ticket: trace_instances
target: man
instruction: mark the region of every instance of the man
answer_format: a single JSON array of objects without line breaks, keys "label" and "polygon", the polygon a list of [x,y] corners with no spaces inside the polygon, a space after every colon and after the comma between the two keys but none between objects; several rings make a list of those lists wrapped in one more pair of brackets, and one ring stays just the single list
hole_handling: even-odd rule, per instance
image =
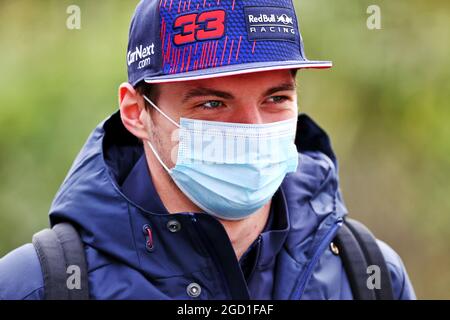
[{"label": "man", "polygon": [[[79,154],[53,202],[50,212],[51,225],[69,221],[80,232],[88,268],[90,299],[353,299],[351,285],[339,254],[332,242],[347,212],[338,187],[337,163],[326,135],[308,116],[297,114],[296,71],[302,68],[328,68],[332,63],[306,60],[291,0],[245,1],[170,1],[144,0],[138,5],[131,24],[127,57],[128,81],[119,87],[120,110],[96,128]],[[42,268],[34,247],[28,243],[0,259],[0,299],[43,299],[45,294]],[[395,299],[415,299],[414,292],[401,260],[389,246],[379,240],[379,245],[389,270]]]}]

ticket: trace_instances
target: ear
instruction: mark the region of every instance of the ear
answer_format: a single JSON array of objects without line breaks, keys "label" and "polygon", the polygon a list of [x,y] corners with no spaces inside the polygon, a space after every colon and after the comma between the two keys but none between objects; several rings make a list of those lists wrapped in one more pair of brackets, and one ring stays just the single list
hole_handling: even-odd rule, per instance
[{"label": "ear", "polygon": [[119,88],[119,102],[121,118],[122,122],[127,130],[131,133],[138,138],[142,140],[148,140],[149,137],[148,132],[148,128],[145,120],[148,116],[146,111],[145,106],[143,99],[136,91],[131,84],[127,83],[122,83]]}]

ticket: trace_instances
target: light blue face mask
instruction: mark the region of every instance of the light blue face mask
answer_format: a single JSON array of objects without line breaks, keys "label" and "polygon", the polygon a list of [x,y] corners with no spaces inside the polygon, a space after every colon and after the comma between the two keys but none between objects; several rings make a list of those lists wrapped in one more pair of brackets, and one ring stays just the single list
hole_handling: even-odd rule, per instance
[{"label": "light blue face mask", "polygon": [[247,217],[254,213],[269,201],[281,184],[287,173],[296,171],[298,163],[298,153],[294,143],[297,119],[293,118],[285,121],[263,124],[251,124],[231,123],[180,118],[180,125],[160,110],[151,100],[144,96],[149,103],[168,120],[179,128],[179,141],[176,165],[171,170],[163,163],[150,141],[147,142],[154,155],[169,174],[180,189],[192,202],[209,214],[225,220],[239,220]]}]

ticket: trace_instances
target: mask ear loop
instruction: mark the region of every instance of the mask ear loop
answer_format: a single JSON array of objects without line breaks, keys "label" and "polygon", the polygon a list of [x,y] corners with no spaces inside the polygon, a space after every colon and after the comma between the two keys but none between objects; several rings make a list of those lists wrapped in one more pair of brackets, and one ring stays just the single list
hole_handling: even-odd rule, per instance
[{"label": "mask ear loop", "polygon": [[147,143],[155,156],[160,163],[166,171],[170,174],[171,170],[165,165],[159,156],[154,148],[150,142],[150,141],[147,140]]},{"label": "mask ear loop", "polygon": [[[179,124],[177,123],[168,116],[159,108],[148,98],[144,95],[143,94],[144,99],[162,115],[173,124],[177,127],[180,128]],[[146,141],[146,142],[159,162],[166,171],[170,174],[171,170],[165,165],[153,146],[149,140]]]},{"label": "mask ear loop", "polygon": [[144,95],[143,94],[144,99],[150,104],[162,115],[173,124],[177,127],[180,128],[180,125],[173,120],[168,116],[159,108],[148,98]]}]

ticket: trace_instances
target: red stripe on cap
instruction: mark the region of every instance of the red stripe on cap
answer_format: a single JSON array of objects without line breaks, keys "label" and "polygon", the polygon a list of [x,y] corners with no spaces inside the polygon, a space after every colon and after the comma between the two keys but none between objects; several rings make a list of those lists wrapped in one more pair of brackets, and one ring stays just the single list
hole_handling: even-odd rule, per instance
[{"label": "red stripe on cap", "polygon": [[215,47],[213,57],[214,60],[213,63],[215,66],[215,61],[217,58],[216,59],[218,46],[219,45],[219,41],[217,40],[215,44]]},{"label": "red stripe on cap", "polygon": [[[165,43],[165,38],[166,28],[166,24],[164,18],[163,18],[162,22],[162,26],[161,30],[162,34],[162,41],[161,39],[162,43],[161,47],[164,51]],[[166,60],[166,56],[164,53],[163,55],[163,62],[164,64]]]},{"label": "red stripe on cap", "polygon": [[192,49],[192,45],[191,44],[189,51],[188,59],[187,61],[186,72],[190,71],[189,70],[191,58]]},{"label": "red stripe on cap", "polygon": [[181,67],[180,72],[183,72],[185,64],[185,59],[186,47],[184,47],[183,52],[182,60],[182,64]]},{"label": "red stripe on cap", "polygon": [[178,49],[177,52],[177,56],[175,68],[175,73],[177,73],[179,64],[179,61],[181,53],[181,49]]},{"label": "red stripe on cap", "polygon": [[209,54],[209,42],[205,43],[205,49],[202,62],[201,66],[202,68],[207,66],[207,62]]},{"label": "red stripe on cap", "polygon": [[209,44],[211,43],[207,42],[205,45],[205,51],[203,60],[202,67],[206,67],[207,65],[207,63],[209,55]]},{"label": "red stripe on cap", "polygon": [[208,57],[208,61],[207,66],[211,66],[212,62],[212,57],[214,50],[213,52],[214,48],[213,50],[215,43],[213,42],[210,43],[210,48]]},{"label": "red stripe on cap", "polygon": [[170,60],[171,44],[170,38],[170,34],[168,34],[168,44],[166,52],[166,61],[169,62]]},{"label": "red stripe on cap", "polygon": [[210,57],[212,49],[212,43],[210,42],[209,41],[208,46],[207,55],[205,61],[206,61],[205,63],[205,67],[208,67],[209,65]]},{"label": "red stripe on cap", "polygon": [[209,66],[212,66],[213,57],[214,53],[214,49],[216,44],[216,42],[213,42],[211,46],[211,53],[209,57]]},{"label": "red stripe on cap", "polygon": [[175,63],[177,49],[175,48],[173,48],[172,53],[171,62],[171,66],[174,67]]},{"label": "red stripe on cap", "polygon": [[226,37],[223,50],[221,60],[221,65],[223,64],[224,56],[226,51],[227,45],[228,36],[226,36]]},{"label": "red stripe on cap", "polygon": [[201,55],[200,57],[199,68],[202,68],[203,64],[204,57],[205,51],[205,45],[203,42],[202,47]]},{"label": "red stripe on cap", "polygon": [[230,64],[232,54],[233,50],[234,43],[234,39],[233,38],[231,45],[229,56],[228,60],[228,64]]},{"label": "red stripe on cap", "polygon": [[237,61],[239,56],[241,41],[242,40],[242,36],[240,36],[238,46],[236,55],[236,59],[235,60]]}]

